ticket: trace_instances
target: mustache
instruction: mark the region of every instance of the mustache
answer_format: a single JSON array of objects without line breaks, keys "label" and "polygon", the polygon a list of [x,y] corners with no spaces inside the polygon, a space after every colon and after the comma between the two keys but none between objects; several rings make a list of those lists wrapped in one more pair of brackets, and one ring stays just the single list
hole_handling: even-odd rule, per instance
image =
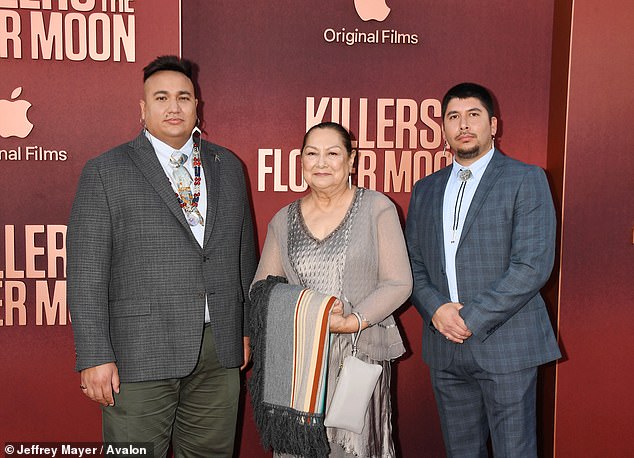
[{"label": "mustache", "polygon": [[457,140],[459,140],[466,137],[473,138],[477,137],[475,136],[477,135],[467,132],[463,133],[461,133],[454,137]]}]

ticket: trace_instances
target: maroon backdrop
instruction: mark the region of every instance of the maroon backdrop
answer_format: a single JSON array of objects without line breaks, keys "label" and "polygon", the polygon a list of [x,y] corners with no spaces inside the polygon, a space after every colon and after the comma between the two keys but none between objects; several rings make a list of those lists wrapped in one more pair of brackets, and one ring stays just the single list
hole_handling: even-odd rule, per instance
[{"label": "maroon backdrop", "polygon": [[[270,4],[237,0],[185,1],[181,20],[180,1],[69,2],[69,10],[47,9],[47,2],[6,0],[0,2],[0,261],[0,363],[5,378],[0,393],[0,441],[97,441],[100,437],[100,409],[82,397],[73,368],[74,353],[65,297],[64,230],[78,176],[87,159],[138,134],[140,69],[156,55],[168,53],[181,53],[198,62],[201,113],[207,138],[230,148],[242,158],[248,172],[260,247],[264,240],[267,222],[278,209],[301,195],[295,155],[307,126],[322,119],[342,120],[358,139],[360,184],[388,193],[405,217],[412,182],[450,161],[441,151],[439,101],[446,89],[459,81],[476,81],[492,89],[500,108],[498,146],[509,155],[548,168],[556,194],[564,213],[559,289],[561,342],[567,357],[558,367],[555,452],[562,456],[625,456],[631,447],[632,397],[625,384],[634,373],[626,324],[632,321],[632,182],[630,178],[632,135],[626,123],[632,104],[632,35],[626,33],[633,8],[626,0],[610,0],[601,8],[585,0],[561,2],[457,1],[388,0],[389,12],[379,0],[278,1]],[[443,456],[444,448],[426,367],[420,359],[421,318],[406,304],[398,314],[409,352],[394,365],[395,434],[401,456]],[[240,456],[268,456],[260,447],[246,396],[240,439]],[[540,429],[550,432],[550,403],[544,399]],[[551,311],[557,312],[557,294],[551,294]],[[103,5],[115,6],[114,11],[101,12]],[[597,427],[592,418],[606,421]]]},{"label": "maroon backdrop", "polygon": [[[183,13],[183,55],[198,61],[205,130],[209,138],[234,150],[245,163],[250,180],[260,246],[264,243],[267,222],[279,208],[302,195],[291,190],[294,183],[288,172],[293,150],[299,148],[308,123],[314,122],[321,102],[324,119],[348,120],[344,106],[349,99],[350,129],[360,142],[359,151],[369,159],[359,166],[368,169],[371,159],[376,161],[375,184],[368,177],[359,184],[387,192],[405,217],[413,175],[425,175],[435,168],[415,167],[414,156],[422,150],[435,160],[441,150],[439,101],[450,86],[461,81],[476,81],[492,89],[500,106],[501,129],[497,144],[509,155],[545,167],[547,160],[548,120],[553,1],[519,2],[494,1],[476,2],[388,1],[392,11],[383,22],[361,20],[352,1],[328,0],[320,2],[279,1],[272,4],[231,0],[208,2],[200,0],[185,3]],[[413,307],[405,306],[399,313],[400,325],[407,340],[408,354],[395,364],[394,421],[401,456],[443,456],[444,450],[427,368],[420,359],[422,321]],[[253,423],[247,398],[240,456],[264,456]],[[417,44],[358,43],[360,34],[386,30],[417,37]],[[328,40],[343,30],[354,33],[351,45]],[[402,171],[403,181],[388,178],[386,190],[384,175],[389,166]],[[403,124],[414,125],[414,142]]]},{"label": "maroon backdrop", "polygon": [[[96,405],[86,401],[79,389],[79,377],[74,371],[74,350],[65,297],[65,227],[79,174],[86,160],[136,135],[140,131],[138,102],[142,95],[142,67],[159,53],[180,53],[180,3],[168,0],[151,2],[104,2],[115,6],[114,10],[102,11],[103,2],[97,2],[87,11],[75,11],[70,1],[68,11],[57,8],[46,9],[46,2],[0,2],[0,169],[0,310],[0,363],[3,379],[0,395],[0,441],[26,441],[97,440],[100,436],[100,414]],[[10,104],[14,88],[22,89],[19,98],[32,104],[26,115],[34,127],[24,139],[24,107]],[[126,32],[125,47],[117,37]],[[30,7],[7,8],[13,3]]]},{"label": "maroon backdrop", "polygon": [[609,0],[599,5],[589,0],[575,0],[573,4],[569,71],[568,118],[566,127],[564,196],[559,313],[560,342],[567,358],[558,365],[555,442],[555,455],[559,457],[623,457],[632,455],[634,415],[634,397],[631,386],[634,369],[634,338],[629,328],[634,319],[634,198],[634,182],[630,171],[634,169],[634,132],[629,124],[634,98],[631,86],[634,75],[634,54],[622,51],[634,48],[634,34],[620,32],[627,30],[634,14],[634,5],[628,0]]}]

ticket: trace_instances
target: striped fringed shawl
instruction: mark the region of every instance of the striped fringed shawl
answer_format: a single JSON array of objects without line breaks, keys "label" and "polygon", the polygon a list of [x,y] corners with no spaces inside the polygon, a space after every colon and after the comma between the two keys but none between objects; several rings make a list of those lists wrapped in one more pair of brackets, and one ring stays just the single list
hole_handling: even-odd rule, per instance
[{"label": "striped fringed shawl", "polygon": [[325,428],[323,424],[329,341],[328,318],[336,297],[321,294],[297,285],[288,285],[285,278],[269,276],[253,285],[250,295],[252,304],[251,313],[251,345],[254,365],[249,384],[256,424],[264,447],[278,452],[308,457],[321,457],[329,455],[329,448]]}]

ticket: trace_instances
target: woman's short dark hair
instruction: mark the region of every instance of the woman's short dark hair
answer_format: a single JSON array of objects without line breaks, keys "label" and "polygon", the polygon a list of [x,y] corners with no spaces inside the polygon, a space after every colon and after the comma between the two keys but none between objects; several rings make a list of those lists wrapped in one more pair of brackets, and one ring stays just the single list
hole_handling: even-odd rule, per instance
[{"label": "woman's short dark hair", "polygon": [[452,99],[457,98],[459,99],[474,98],[478,99],[486,109],[490,120],[494,115],[494,106],[492,97],[489,91],[481,85],[474,83],[464,82],[466,83],[461,83],[449,89],[443,98],[441,105],[441,115],[443,120],[444,120],[448,104]]},{"label": "woman's short dark hair", "polygon": [[352,142],[350,133],[340,124],[335,122],[328,122],[322,122],[311,127],[306,133],[304,137],[302,146],[301,151],[303,151],[306,145],[307,138],[312,131],[316,129],[332,129],[336,131],[340,136],[347,152],[349,157],[352,153]]}]

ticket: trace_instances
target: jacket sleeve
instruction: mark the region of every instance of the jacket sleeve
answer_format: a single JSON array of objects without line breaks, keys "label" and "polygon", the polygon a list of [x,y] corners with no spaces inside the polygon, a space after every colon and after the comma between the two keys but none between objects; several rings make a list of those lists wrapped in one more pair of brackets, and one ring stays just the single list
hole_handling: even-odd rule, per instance
[{"label": "jacket sleeve", "polygon": [[243,202],[244,202],[242,226],[240,244],[240,264],[241,286],[243,298],[243,336],[250,336],[250,318],[251,302],[249,296],[249,290],[255,271],[257,263],[255,247],[253,220],[249,199],[246,191],[247,189],[244,174],[241,173],[242,180],[241,182],[244,195]]},{"label": "jacket sleeve", "polygon": [[87,163],[81,175],[68,226],[67,237],[67,299],[71,315],[77,359],[76,370],[80,370],[116,360],[110,341],[108,304],[112,246],[112,232],[110,215],[106,193],[96,164],[94,160]]},{"label": "jacket sleeve", "polygon": [[[431,320],[437,309],[445,303],[451,302],[450,298],[441,293],[432,281],[428,270],[433,267],[426,264],[420,238],[424,230],[428,233],[433,233],[433,228],[419,227],[423,219],[421,214],[423,210],[422,201],[421,180],[415,185],[410,202],[406,223],[406,237],[409,257],[414,281],[412,294],[410,299],[429,327],[433,326]],[[441,255],[440,250],[436,247],[437,256]],[[424,219],[431,222],[432,218]]]}]

